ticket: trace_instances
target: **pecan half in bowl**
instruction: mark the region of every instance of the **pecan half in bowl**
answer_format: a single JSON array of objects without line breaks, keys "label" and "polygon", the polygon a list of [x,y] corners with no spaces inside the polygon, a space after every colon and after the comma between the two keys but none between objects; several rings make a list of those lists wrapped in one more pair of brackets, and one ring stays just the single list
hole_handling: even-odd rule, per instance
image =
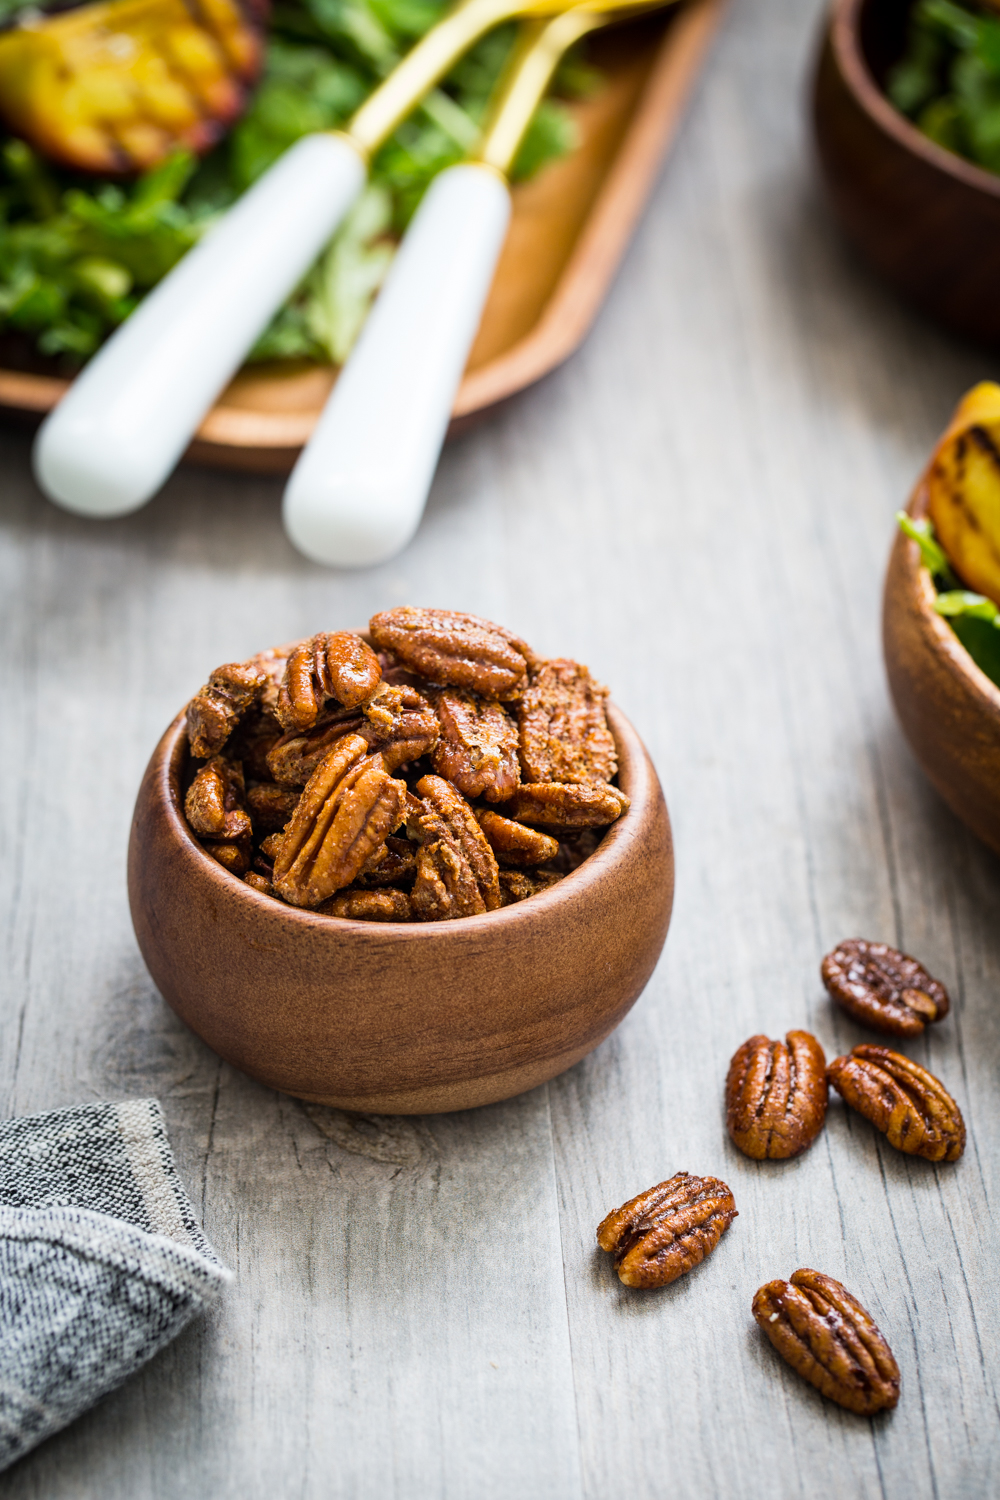
[{"label": "pecan half in bowl", "polygon": [[[276,900],[225,868],[199,844],[184,818],[184,793],[192,775],[184,712],[167,729],[147,768],[138,796],[129,847],[129,897],[138,944],[156,985],[181,1018],[224,1059],[269,1086],[311,1101],[376,1113],[427,1113],[462,1109],[504,1099],[552,1078],[594,1049],[622,1019],[646,985],[666,938],[673,896],[673,855],[667,810],[655,770],[633,726],[610,704],[607,716],[618,756],[618,786],[630,800],[628,815],[613,822],[590,857],[563,878],[523,900],[456,921],[359,921],[350,916],[350,899],[339,898],[334,916]],[[508,882],[525,876],[504,871]]]}]

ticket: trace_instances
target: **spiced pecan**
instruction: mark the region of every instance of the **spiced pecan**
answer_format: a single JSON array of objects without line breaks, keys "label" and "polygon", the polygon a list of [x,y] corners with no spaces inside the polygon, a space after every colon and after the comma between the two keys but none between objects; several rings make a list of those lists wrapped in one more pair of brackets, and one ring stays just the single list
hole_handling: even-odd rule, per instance
[{"label": "spiced pecan", "polygon": [[608,1214],[597,1229],[598,1246],[614,1255],[614,1265],[622,1282],[631,1287],[648,1289],[667,1285],[705,1260],[738,1213],[729,1187],[719,1179],[680,1172]]},{"label": "spiced pecan", "polygon": [[362,735],[372,749],[380,749],[387,770],[391,772],[433,749],[440,733],[438,720],[427,700],[411,688],[381,684],[373,698],[359,711],[343,709],[325,712],[310,729],[302,731],[290,731],[276,741],[268,756],[268,767],[275,780],[285,786],[304,786],[320,761],[339,740],[350,734]]},{"label": "spiced pecan", "polygon": [[191,700],[186,710],[187,730],[192,754],[199,758],[212,756],[221,750],[246,711],[261,698],[267,685],[267,674],[252,661],[224,664],[212,672],[208,681]]},{"label": "spiced pecan", "polygon": [[275,831],[266,836],[259,845],[259,852],[266,859],[271,861],[272,865],[282,846],[284,835],[283,831]]},{"label": "spiced pecan", "polygon": [[279,721],[286,730],[303,730],[312,726],[327,703],[332,699],[348,710],[358,708],[373,697],[381,681],[381,669],[376,655],[363,639],[353,632],[342,631],[333,633],[321,632],[296,647],[288,658],[275,709]]},{"label": "spiced pecan", "polygon": [[450,610],[403,607],[376,614],[370,621],[370,633],[377,647],[392,654],[399,663],[432,683],[469,689],[489,698],[505,699],[517,695],[525,679],[528,659],[534,659],[526,644],[507,630],[477,616]]},{"label": "spiced pecan", "polygon": [[433,757],[434,771],[452,782],[466,797],[485,796],[488,801],[497,802],[509,797],[520,782],[517,726],[498,702],[481,699],[477,694],[450,687],[435,692],[432,699],[440,726],[440,737]]},{"label": "spiced pecan", "polygon": [[936,1077],[904,1055],[881,1046],[864,1044],[854,1047],[850,1055],[837,1058],[828,1066],[829,1081],[848,1104],[875,1125],[898,1150],[934,1161],[955,1161],[964,1153],[965,1125],[958,1105]]},{"label": "spiced pecan", "polygon": [[926,1023],[941,1020],[949,1011],[949,997],[943,986],[928,973],[918,961],[887,945],[853,938],[841,943],[822,960],[821,977],[831,996],[859,1023],[897,1037],[913,1037],[922,1034]]},{"label": "spiced pecan", "polygon": [[244,780],[241,765],[221,755],[215,755],[197,772],[185,796],[185,815],[190,826],[195,833],[215,839],[232,841],[250,835],[252,822],[245,808]]},{"label": "spiced pecan", "polygon": [[523,785],[503,804],[502,811],[508,817],[527,824],[553,828],[587,828],[604,826],[613,822],[630,807],[629,798],[616,787],[608,784],[597,785],[554,783],[532,783]]},{"label": "spiced pecan", "polygon": [[399,886],[411,883],[416,871],[417,848],[406,839],[390,836],[383,847],[375,852],[363,866],[356,883],[367,888],[372,887]]},{"label": "spiced pecan", "polygon": [[[468,866],[487,912],[492,912],[502,903],[499,888],[499,873],[496,857],[475,817],[474,812],[460,792],[440,775],[424,775],[417,783],[417,795],[422,798],[427,811],[419,818],[421,843],[431,843],[442,838],[438,820],[444,825]],[[428,865],[417,860],[417,883],[421,883],[421,871]],[[414,886],[414,900],[417,900],[417,886]]]},{"label": "spiced pecan", "polygon": [[870,1415],[898,1404],[901,1374],[889,1346],[871,1316],[836,1279],[807,1268],[799,1268],[788,1281],[777,1279],[757,1289],[752,1302],[753,1316],[776,1349],[797,1373],[830,1399],[858,1415]]},{"label": "spiced pecan", "polygon": [[363,921],[390,922],[405,922],[414,920],[410,897],[406,892],[394,889],[372,890],[351,888],[340,892],[317,908],[318,914],[328,916]]},{"label": "spiced pecan", "polygon": [[238,760],[242,763],[245,776],[250,780],[261,782],[269,781],[272,775],[266,757],[284,734],[280,725],[272,712],[260,709],[259,704],[246,713],[226,744],[226,753],[229,758]]},{"label": "spiced pecan", "polygon": [[244,882],[262,894],[273,897],[274,891],[272,882],[266,875],[252,868],[243,878]]},{"label": "spiced pecan", "polygon": [[283,734],[272,746],[267,756],[267,767],[278,784],[288,788],[300,788],[305,786],[319,764],[338,742],[350,735],[358,735],[363,729],[366,721],[360,712],[340,710],[322,716],[316,725],[304,731],[291,731]]},{"label": "spiced pecan", "polygon": [[484,834],[499,862],[509,867],[524,868],[533,868],[554,858],[559,852],[559,843],[547,834],[506,817],[490,809],[477,809],[475,814]]},{"label": "spiced pecan", "polygon": [[552,886],[564,877],[558,873],[552,872],[501,869],[499,873],[499,882],[502,906],[508,906],[528,898]]},{"label": "spiced pecan", "polygon": [[568,659],[553,659],[530,669],[528,684],[517,706],[521,768],[526,782],[586,783],[611,781],[617,770],[616,746],[606,718],[607,689],[593,679],[587,667]]},{"label": "spiced pecan", "polygon": [[231,873],[240,877],[244,876],[250,867],[250,842],[249,838],[223,842],[201,839],[201,846],[207,854]]},{"label": "spiced pecan", "polygon": [[402,700],[386,730],[380,729],[375,741],[387,767],[391,772],[433,751],[438,743],[441,731],[440,723],[431,705],[418,693],[411,688],[404,686],[398,689]]},{"label": "spiced pecan", "polygon": [[377,753],[369,755],[367,742],[360,736],[351,735],[338,742],[317,767],[304,790],[283,838],[274,864],[274,883],[277,893],[293,905],[316,906],[353,881],[375,848],[382,844],[400,823],[406,791],[405,783],[392,779]]},{"label": "spiced pecan", "polygon": [[810,1147],[824,1125],[828,1095],[825,1055],[818,1041],[806,1031],[790,1031],[784,1043],[756,1034],[740,1047],[731,1061],[725,1090],[728,1131],[736,1147],[755,1160],[792,1158]]},{"label": "spiced pecan", "polygon": [[246,800],[255,831],[268,833],[282,831],[295,810],[299,797],[299,792],[270,782],[252,783],[247,789]]},{"label": "spiced pecan", "polygon": [[258,702],[260,708],[266,717],[272,718],[277,727],[277,720],[275,714],[279,692],[287,664],[288,658],[301,642],[297,642],[290,645],[270,649],[257,653],[251,660],[253,665],[265,675],[266,683]]}]

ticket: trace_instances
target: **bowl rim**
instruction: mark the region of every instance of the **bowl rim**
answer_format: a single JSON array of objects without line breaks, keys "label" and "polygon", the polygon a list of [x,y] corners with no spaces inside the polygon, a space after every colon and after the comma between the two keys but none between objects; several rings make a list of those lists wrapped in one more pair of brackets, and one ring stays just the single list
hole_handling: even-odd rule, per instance
[{"label": "bowl rim", "polygon": [[[184,819],[180,789],[182,764],[188,752],[185,709],[180,711],[161,738],[150,763],[157,800],[173,841],[198,877],[215,887],[221,899],[246,903],[247,918],[256,912],[272,918],[282,914],[303,936],[324,933],[341,939],[351,934],[371,938],[376,932],[380,942],[411,942],[452,936],[470,941],[492,934],[501,937],[506,927],[525,919],[527,900],[471,917],[422,922],[373,922],[326,915],[285,903],[257,890],[219,864],[201,846]],[[624,863],[633,844],[641,839],[657,801],[661,801],[669,830],[669,814],[656,771],[640,736],[624,713],[609,700],[607,712],[619,759],[619,781],[625,771],[623,790],[632,799],[629,811],[610,825],[593,854],[555,885],[530,897],[529,917],[542,918],[570,899],[584,895],[588,887],[616,874],[616,867]]]},{"label": "bowl rim", "polygon": [[[942,615],[935,610],[934,601],[937,596],[930,571],[922,560],[918,544],[900,532],[899,538],[903,545],[901,552],[905,581],[910,597],[914,600],[927,632],[947,669],[979,703],[983,711],[994,717],[1000,728],[1000,690],[978,665]],[[905,510],[912,520],[921,520],[926,517],[929,503],[929,490],[926,477],[921,477]]]},{"label": "bowl rim", "polygon": [[842,77],[857,101],[874,123],[906,150],[965,186],[985,193],[992,198],[1000,199],[1000,177],[934,143],[892,105],[877,83],[862,49],[860,38],[860,15],[863,7],[878,0],[834,0],[829,27],[830,45]]}]

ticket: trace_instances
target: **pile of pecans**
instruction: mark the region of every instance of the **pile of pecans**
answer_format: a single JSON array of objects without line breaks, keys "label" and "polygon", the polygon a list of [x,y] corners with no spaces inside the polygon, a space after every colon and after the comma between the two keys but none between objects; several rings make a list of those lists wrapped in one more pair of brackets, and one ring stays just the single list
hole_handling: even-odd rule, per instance
[{"label": "pile of pecans", "polygon": [[[899,1151],[937,1162],[955,1162],[963,1153],[967,1131],[958,1105],[938,1079],[910,1058],[885,1046],[860,1044],[828,1065],[820,1042],[807,1031],[790,1031],[782,1042],[757,1034],[746,1041],[731,1059],[725,1089],[726,1121],[730,1138],[742,1153],[757,1161],[790,1159],[810,1148],[825,1124],[830,1084]],[[801,1376],[839,1405],[864,1416],[896,1406],[901,1374],[888,1343],[867,1311],[839,1281],[805,1266],[756,1290],[751,1314],[776,1349]],[[666,1286],[705,1260],[738,1214],[731,1189],[719,1179],[681,1172],[627,1202],[604,1219],[597,1229],[598,1246],[612,1255],[619,1278],[628,1287],[648,1289]],[[856,1021],[894,1037],[916,1037],[950,1011],[949,994],[917,960],[886,945],[853,938],[840,943],[822,962],[821,977],[833,999]]]},{"label": "pile of pecans", "polygon": [[200,762],[184,798],[187,823],[211,857],[264,895],[332,917],[398,922],[459,918],[497,909],[544,891],[592,853],[603,830],[628,810],[629,800],[613,783],[617,772],[616,746],[606,718],[607,691],[575,660],[543,660],[510,631],[475,616],[450,610],[403,607],[376,614],[369,623],[370,644],[355,632],[320,633],[303,642],[218,668],[187,707],[190,754]]}]

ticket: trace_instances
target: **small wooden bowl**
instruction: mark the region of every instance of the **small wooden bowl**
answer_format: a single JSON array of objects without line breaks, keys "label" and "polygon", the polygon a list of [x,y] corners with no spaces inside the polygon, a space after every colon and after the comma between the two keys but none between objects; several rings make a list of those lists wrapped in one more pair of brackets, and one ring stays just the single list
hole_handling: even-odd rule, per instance
[{"label": "small wooden bowl", "polygon": [[[984,842],[1000,854],[1000,691],[974,662],[944,618],[933,609],[935,592],[928,570],[921,565],[919,547],[900,533],[895,540],[886,575],[883,605],[883,646],[890,688],[900,722],[920,764],[949,807]],[[908,508],[912,518],[923,519],[927,508],[927,486],[921,482]]]},{"label": "small wooden bowl", "polygon": [[835,212],[862,253],[910,302],[951,329],[985,344],[1000,344],[1000,279],[997,275],[996,248],[1000,240],[1000,178],[933,143],[893,107],[880,88],[890,67],[902,54],[910,0],[835,0],[815,79],[812,110],[820,164]]},{"label": "small wooden bowl", "polygon": [[656,773],[638,736],[623,714],[612,707],[608,716],[619,749],[619,783],[633,805],[608,831],[593,855],[552,889],[497,912],[449,922],[379,924],[327,918],[278,903],[228,873],[199,847],[183,819],[181,793],[188,752],[183,714],[172,723],[154,753],[139,791],[129,846],[128,879],[131,913],[140,948],[157,987],[182,1019],[223,1058],[267,1085],[305,1099],[359,1111],[409,1114],[464,1109],[509,1097],[554,1077],[590,1052],[621,1021],[648,982],[666,937],[673,897],[673,858],[669,818]]}]

